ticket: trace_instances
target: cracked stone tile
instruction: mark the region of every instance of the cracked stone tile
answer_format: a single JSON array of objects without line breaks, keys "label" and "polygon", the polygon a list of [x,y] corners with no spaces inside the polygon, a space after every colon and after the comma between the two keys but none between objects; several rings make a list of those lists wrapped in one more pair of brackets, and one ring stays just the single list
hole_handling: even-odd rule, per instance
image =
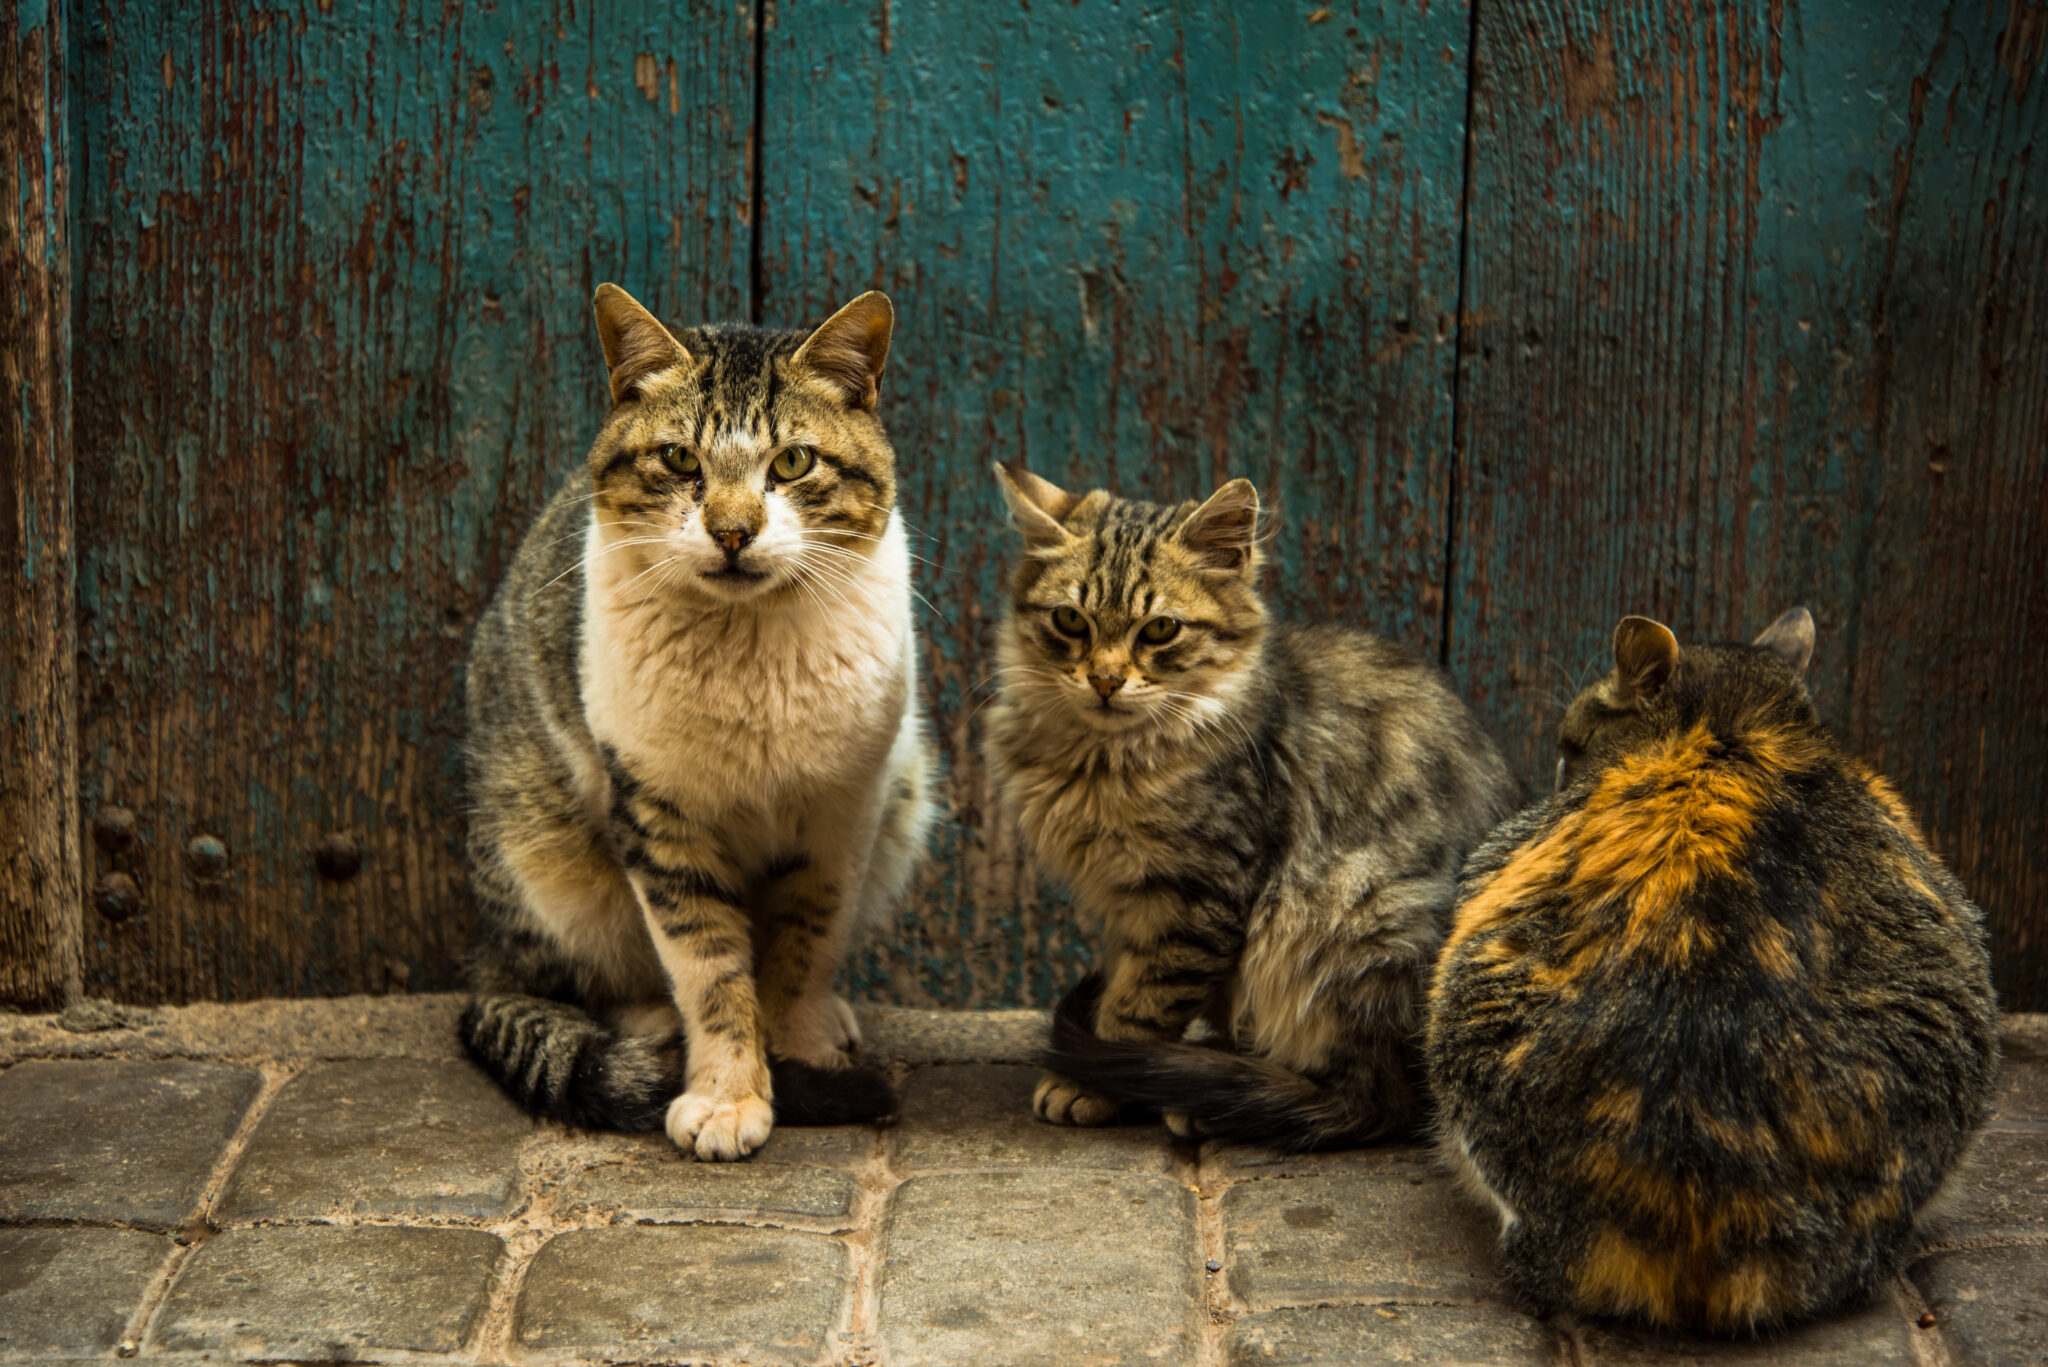
[{"label": "cracked stone tile", "polygon": [[218,1208],[218,1219],[246,1221],[329,1215],[443,1215],[485,1219],[508,1214],[520,1204],[519,1149],[533,1125],[495,1085],[468,1063],[380,1059],[317,1064],[285,1084],[262,1119]]},{"label": "cracked stone tile", "polygon": [[1031,1111],[1031,1098],[1040,1072],[1022,1065],[938,1065],[914,1070],[907,1085],[902,1120],[896,1131],[894,1168],[904,1173],[950,1170],[1037,1169],[1049,1167],[1167,1173],[1175,1166],[1167,1131],[1160,1124],[1087,1128],[1052,1125],[1038,1120]]},{"label": "cracked stone tile", "polygon": [[216,1162],[262,1086],[257,1070],[228,1064],[175,1061],[64,1060],[19,1063],[0,1076],[0,1220],[117,1221],[168,1228],[193,1219]]},{"label": "cracked stone tile", "polygon": [[173,1246],[165,1236],[130,1230],[75,1228],[0,1229],[0,1358],[13,1359],[51,1354],[104,1352],[114,1347]]},{"label": "cracked stone tile", "polygon": [[914,1177],[897,1189],[890,1210],[880,1292],[880,1329],[887,1361],[897,1367],[1014,1367],[1127,1362],[1181,1363],[1193,1360],[1203,1311],[1192,1193],[1167,1177],[1040,1168],[1010,1173],[961,1173]]},{"label": "cracked stone tile", "polygon": [[777,1220],[792,1219],[843,1226],[849,1218],[858,1185],[845,1173],[827,1169],[771,1165],[699,1163],[676,1154],[667,1159],[596,1167],[574,1175],[565,1183],[557,1202],[559,1210],[610,1213],[616,1219],[659,1222],[695,1219]]},{"label": "cracked stone tile", "polygon": [[1935,1254],[1916,1263],[1910,1272],[1937,1320],[1936,1328],[1951,1346],[1953,1360],[1963,1367],[2037,1367],[2048,1362],[2048,1245],[1983,1248]]},{"label": "cracked stone tile", "polygon": [[2022,1235],[2048,1233],[2048,1129],[2036,1130],[1988,1130],[1979,1135],[1962,1170],[1930,1225],[1937,1237],[1976,1237],[1989,1234]]},{"label": "cracked stone tile", "polygon": [[661,1361],[809,1364],[819,1357],[843,1322],[853,1277],[845,1247],[827,1236],[782,1230],[702,1226],[624,1226],[560,1233],[540,1249],[524,1281],[514,1335],[525,1353],[543,1360],[594,1358],[618,1362]]},{"label": "cracked stone tile", "polygon": [[1486,1364],[1490,1367],[1546,1367],[1561,1360],[1557,1336],[1535,1319],[1506,1309],[1484,1306],[1382,1306],[1339,1306],[1269,1312],[1240,1320],[1229,1335],[1226,1350],[1229,1367],[1351,1367],[1362,1362],[1444,1367]]},{"label": "cracked stone tile", "polygon": [[178,1279],[160,1317],[157,1341],[166,1350],[221,1352],[253,1360],[349,1361],[367,1350],[453,1352],[464,1346],[486,1306],[491,1278],[505,1247],[496,1236],[479,1230],[313,1225],[229,1230],[198,1248]]},{"label": "cracked stone tile", "polygon": [[1349,1166],[1299,1177],[1243,1182],[1231,1187],[1222,1200],[1230,1290],[1249,1309],[1264,1310],[1346,1301],[1462,1301],[1506,1298],[1496,1270],[1493,1217],[1476,1209],[1419,1154],[1394,1153],[1374,1165]]}]

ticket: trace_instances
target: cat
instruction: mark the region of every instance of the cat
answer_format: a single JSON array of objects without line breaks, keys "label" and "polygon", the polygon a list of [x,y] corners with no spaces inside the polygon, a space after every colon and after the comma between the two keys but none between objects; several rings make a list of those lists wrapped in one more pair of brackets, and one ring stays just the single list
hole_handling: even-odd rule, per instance
[{"label": "cat", "polygon": [[897,1104],[886,1076],[854,1061],[859,1023],[831,984],[854,929],[902,893],[925,844],[933,757],[917,701],[910,556],[896,501],[895,455],[875,409],[894,316],[883,294],[862,294],[809,334],[726,324],[672,332],[616,285],[605,284],[593,303],[613,401],[581,472],[542,512],[477,630],[467,676],[471,797],[467,863],[480,920],[462,1032],[472,1055],[524,1106],[572,1125],[656,1129],[701,1159],[736,1160],[761,1146],[774,1124],[887,1119]]},{"label": "cat", "polygon": [[1926,844],[1903,800],[1883,778],[1842,751],[1818,718],[1804,683],[1815,627],[1803,607],[1784,614],[1751,645],[1680,645],[1665,625],[1629,616],[1615,630],[1613,671],[1576,697],[1560,726],[1558,791],[1502,825],[1466,864],[1454,927],[1431,990],[1427,1051],[1443,1156],[1501,1216],[1500,1254],[1507,1276],[1539,1307],[1697,1331],[1748,1332],[1816,1315],[1873,1293],[1898,1266],[1916,1222],[1985,1116],[1998,1064],[1998,1023],[1980,914]]},{"label": "cat", "polygon": [[[1162,1110],[1174,1131],[1303,1150],[1410,1135],[1421,1112],[1417,1081],[1425,974],[1447,930],[1456,872],[1468,850],[1520,800],[1520,789],[1492,742],[1440,673],[1372,635],[1334,626],[1270,626],[1259,592],[1258,493],[1247,480],[1229,481],[1204,502],[1162,506],[1097,491],[1077,496],[1026,470],[995,469],[1024,546],[999,638],[999,682],[987,729],[990,764],[1038,862],[1070,885],[1083,911],[1102,922],[1102,963],[1060,1002],[1033,1106],[1042,1120],[1077,1125],[1109,1124],[1129,1107]],[[1208,1043],[1185,1038],[1198,1018],[1211,1030]]]}]

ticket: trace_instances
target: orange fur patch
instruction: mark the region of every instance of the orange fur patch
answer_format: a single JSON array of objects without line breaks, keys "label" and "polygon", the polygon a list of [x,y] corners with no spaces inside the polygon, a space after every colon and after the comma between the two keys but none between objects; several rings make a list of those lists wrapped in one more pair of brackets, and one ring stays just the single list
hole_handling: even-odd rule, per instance
[{"label": "orange fur patch", "polygon": [[1619,1314],[1639,1314],[1654,1322],[1670,1322],[1676,1305],[1678,1268],[1675,1254],[1669,1250],[1651,1250],[1640,1247],[1619,1231],[1610,1226],[1604,1227],[1574,1271],[1574,1284],[1581,1299],[1597,1311]]}]

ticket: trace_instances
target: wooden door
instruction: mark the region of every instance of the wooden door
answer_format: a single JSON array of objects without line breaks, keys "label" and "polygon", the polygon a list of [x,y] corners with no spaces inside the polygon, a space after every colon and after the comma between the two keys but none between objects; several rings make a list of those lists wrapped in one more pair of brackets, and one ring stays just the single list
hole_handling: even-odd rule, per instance
[{"label": "wooden door", "polygon": [[2048,835],[2048,652],[2048,37],[2024,0],[1732,0],[1625,8],[1572,0],[1275,5],[778,0],[418,9],[334,0],[270,9],[183,0],[23,8],[10,58],[50,99],[15,98],[6,132],[18,182],[45,195],[12,240],[10,305],[47,340],[10,349],[9,378],[44,374],[47,398],[11,414],[9,555],[64,572],[9,584],[0,830],[12,850],[0,956],[45,986],[156,1000],[450,987],[469,928],[460,870],[461,668],[466,636],[530,516],[580,459],[604,396],[587,298],[614,278],[673,318],[810,323],[862,288],[889,290],[902,317],[884,393],[920,554],[928,682],[948,799],[928,876],[852,965],[857,992],[916,1005],[1043,1003],[1086,962],[1086,938],[1058,889],[1039,889],[977,753],[1006,541],[986,466],[1019,456],[1051,477],[1179,498],[1244,472],[1279,504],[1272,590],[1283,611],[1361,621],[1447,664],[1534,781],[1558,707],[1623,612],[1651,611],[1693,635],[1745,634],[1797,601],[1820,619],[1815,695],[1854,746],[1894,774],[1989,914],[2007,1004],[2048,1007],[2048,883],[2026,855]]}]

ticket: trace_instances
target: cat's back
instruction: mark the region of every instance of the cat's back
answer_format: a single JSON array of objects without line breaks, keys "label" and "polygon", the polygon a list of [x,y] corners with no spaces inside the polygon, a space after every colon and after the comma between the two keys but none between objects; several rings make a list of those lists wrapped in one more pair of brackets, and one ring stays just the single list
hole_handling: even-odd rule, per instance
[{"label": "cat's back", "polygon": [[1275,630],[1270,656],[1272,679],[1281,704],[1286,742],[1326,805],[1333,795],[1354,800],[1384,817],[1389,806],[1431,811],[1432,824],[1450,821],[1466,849],[1512,809],[1522,792],[1489,732],[1456,692],[1446,674],[1401,645],[1369,632],[1334,623],[1285,625]]}]

